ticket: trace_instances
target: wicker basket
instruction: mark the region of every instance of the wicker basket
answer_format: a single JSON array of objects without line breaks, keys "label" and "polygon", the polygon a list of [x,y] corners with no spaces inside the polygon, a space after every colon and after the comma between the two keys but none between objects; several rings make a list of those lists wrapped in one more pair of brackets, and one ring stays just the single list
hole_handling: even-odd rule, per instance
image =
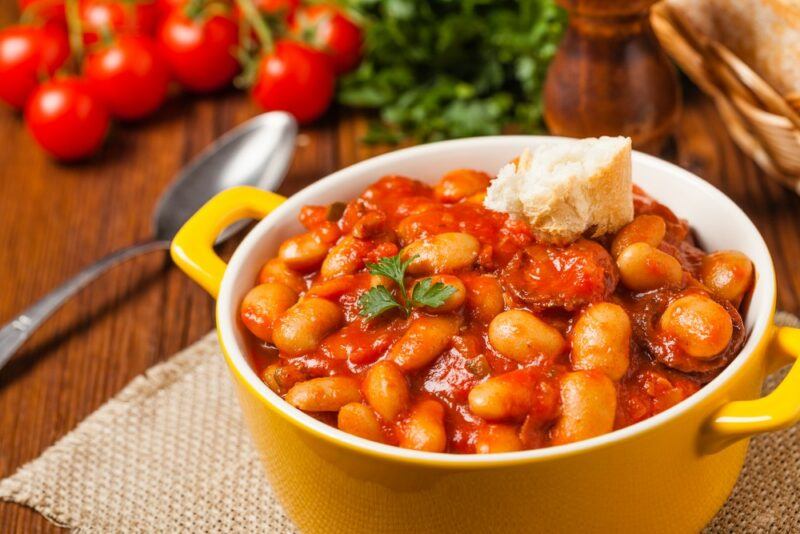
[{"label": "wicker basket", "polygon": [[757,163],[766,173],[800,194],[800,94],[783,96],[722,44],[698,33],[663,1],[653,7],[651,18],[652,26],[664,49],[691,79],[712,98],[737,145]]}]

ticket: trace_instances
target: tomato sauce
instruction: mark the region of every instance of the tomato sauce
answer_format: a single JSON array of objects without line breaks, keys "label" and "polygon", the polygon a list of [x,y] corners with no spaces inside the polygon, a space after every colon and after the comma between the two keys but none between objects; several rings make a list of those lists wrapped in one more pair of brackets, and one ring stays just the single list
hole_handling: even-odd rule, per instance
[{"label": "tomato sauce", "polygon": [[[634,190],[635,214],[659,215],[667,230],[656,248],[679,260],[683,272],[681,284],[637,293],[620,284],[620,272],[609,250],[614,236],[579,240],[565,247],[536,242],[524,221],[485,208],[473,194],[448,203],[439,200],[430,186],[402,176],[388,176],[379,180],[345,205],[304,207],[299,219],[312,232],[335,224],[329,246],[344,242],[340,263],[348,266],[347,272],[325,278],[318,268],[302,275],[307,289],[301,298],[315,296],[337,303],[344,318],[339,328],[326,334],[315,350],[290,358],[269,342],[250,336],[248,342],[253,369],[282,396],[296,385],[319,377],[354,377],[360,384],[374,363],[390,359],[390,351],[415,320],[432,315],[419,307],[412,307],[407,318],[399,307],[369,319],[360,312],[361,297],[376,284],[376,276],[370,273],[367,265],[395,255],[411,243],[449,232],[468,233],[480,243],[476,257],[469,266],[450,273],[470,287],[476,276],[494,279],[502,289],[502,310],[523,310],[534,315],[566,340],[565,348],[552,355],[534,350],[521,362],[499,352],[490,341],[490,321],[480,318],[469,301],[448,315],[458,326],[445,349],[422,368],[404,372],[412,405],[423,399],[433,399],[444,408],[445,452],[474,453],[481,434],[490,425],[512,427],[522,449],[555,445],[553,430],[567,412],[562,384],[565,376],[577,369],[571,344],[577,319],[593,303],[608,302],[623,308],[631,323],[627,369],[621,377],[611,380],[617,400],[613,409],[613,429],[623,428],[668,409],[694,393],[721,372],[740,349],[746,335],[737,305],[711,295],[700,279],[699,268],[706,254],[697,246],[686,223],[638,188]],[[665,334],[659,320],[670,302],[695,294],[714,300],[729,314],[733,334],[722,352],[712,357],[692,357],[673,336]],[[470,392],[495,376],[525,392],[525,413],[490,421],[472,411]],[[410,407],[393,422],[380,418],[380,441],[403,446],[412,411]],[[322,420],[336,426],[336,412],[308,412]],[[404,304],[396,286],[387,286],[393,296]],[[416,281],[406,276],[407,289]]]}]

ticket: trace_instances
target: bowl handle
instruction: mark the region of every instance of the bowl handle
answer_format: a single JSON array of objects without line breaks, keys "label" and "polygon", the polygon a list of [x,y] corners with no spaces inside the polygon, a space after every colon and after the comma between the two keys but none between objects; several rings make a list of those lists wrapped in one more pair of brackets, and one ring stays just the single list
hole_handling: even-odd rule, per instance
[{"label": "bowl handle", "polygon": [[218,235],[231,224],[242,219],[261,219],[281,204],[286,198],[276,194],[252,187],[242,186],[229,189],[217,194],[205,204],[186,222],[173,239],[170,249],[171,255],[178,267],[216,299],[221,281],[227,264],[216,254],[213,248]]},{"label": "bowl handle", "polygon": [[722,407],[713,417],[709,425],[709,452],[719,450],[740,439],[762,433],[784,429],[800,421],[800,329],[789,327],[774,327],[771,342],[767,350],[767,370],[776,370],[786,364],[794,362],[789,372],[780,384],[767,396],[753,400],[734,401]]}]

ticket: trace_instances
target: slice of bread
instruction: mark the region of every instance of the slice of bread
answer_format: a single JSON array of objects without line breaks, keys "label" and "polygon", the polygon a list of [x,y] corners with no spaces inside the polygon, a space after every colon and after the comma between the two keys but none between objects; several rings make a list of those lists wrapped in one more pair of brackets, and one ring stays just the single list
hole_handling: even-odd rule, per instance
[{"label": "slice of bread", "polygon": [[705,37],[719,42],[728,48],[783,95],[800,95],[800,0],[667,0],[666,5],[671,8],[672,15],[679,18]]},{"label": "slice of bread", "polygon": [[543,242],[566,245],[585,234],[595,237],[618,230],[633,219],[633,206],[631,172],[631,139],[624,137],[602,137],[577,140],[572,142],[545,144],[523,153],[516,162],[503,167],[488,188],[484,204],[488,209],[510,213],[527,221],[537,239]]}]

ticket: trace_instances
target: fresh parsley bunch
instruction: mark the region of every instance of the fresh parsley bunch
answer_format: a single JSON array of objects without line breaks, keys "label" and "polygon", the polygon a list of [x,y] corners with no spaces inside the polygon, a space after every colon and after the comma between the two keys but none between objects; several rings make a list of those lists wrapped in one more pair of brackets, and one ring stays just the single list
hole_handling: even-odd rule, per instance
[{"label": "fresh parsley bunch", "polygon": [[349,0],[348,5],[362,16],[365,27],[365,57],[360,67],[341,81],[338,97],[341,103],[351,106],[379,110],[381,123],[374,125],[365,141],[396,142],[408,137],[423,141],[460,137],[497,134],[510,125],[523,132],[539,130],[541,123],[541,90],[547,67],[554,54],[565,25],[565,14],[550,0]]}]

